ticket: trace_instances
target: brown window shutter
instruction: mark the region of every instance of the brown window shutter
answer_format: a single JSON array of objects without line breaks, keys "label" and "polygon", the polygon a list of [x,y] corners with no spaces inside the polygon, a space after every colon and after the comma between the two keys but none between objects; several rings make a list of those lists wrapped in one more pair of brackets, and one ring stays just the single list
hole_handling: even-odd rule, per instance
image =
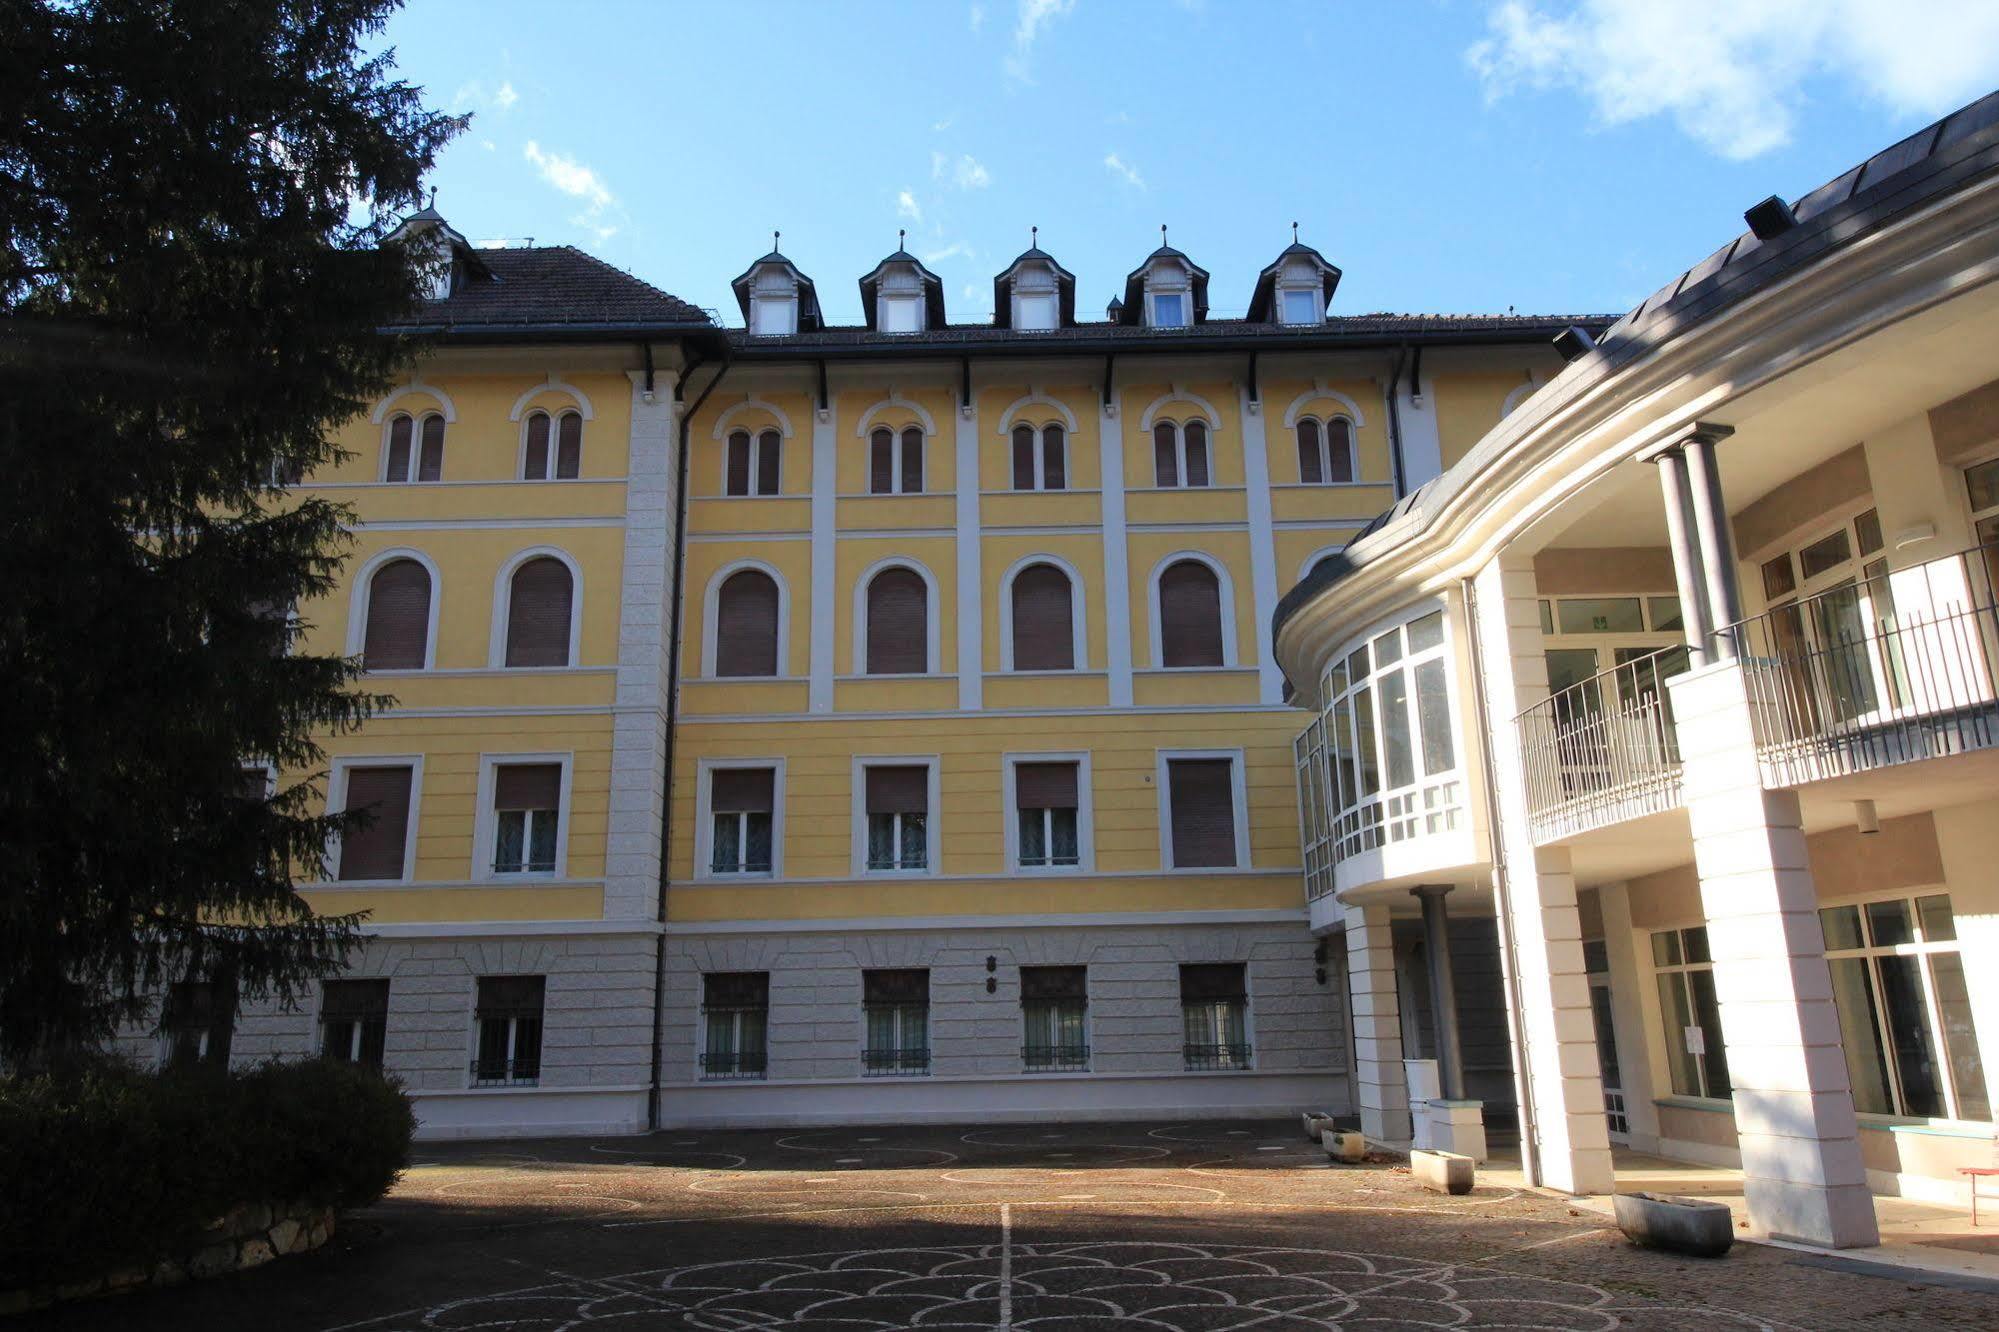
[{"label": "brown window shutter", "polygon": [[1087,968],[1082,966],[1022,966],[1020,970],[1021,999],[1026,1002],[1083,1001],[1087,1000]]},{"label": "brown window shutter", "polygon": [[559,433],[557,459],[555,474],[558,479],[576,479],[580,473],[580,458],[582,423],[580,413],[572,411],[563,413],[559,421]]},{"label": "brown window shutter", "polygon": [[902,456],[901,460],[902,482],[901,491],[905,494],[921,494],[924,489],[924,434],[919,428],[911,427],[902,432]]},{"label": "brown window shutter", "polygon": [[385,480],[392,482],[402,482],[408,480],[413,423],[407,414],[397,414],[391,422],[387,459],[385,469]]},{"label": "brown window shutter", "polygon": [[323,981],[322,1017],[329,1019],[360,1019],[387,1016],[391,982],[387,979],[350,980]]},{"label": "brown window shutter", "polygon": [[780,487],[781,437],[776,430],[766,430],[760,434],[758,444],[755,493],[764,496],[778,495]]},{"label": "brown window shutter", "polygon": [[1162,422],[1154,426],[1156,484],[1161,487],[1177,487],[1180,483],[1176,447],[1175,427],[1170,423]]},{"label": "brown window shutter", "polygon": [[1186,473],[1185,484],[1191,487],[1204,487],[1210,485],[1210,476],[1207,429],[1204,423],[1197,421],[1188,421],[1184,427],[1186,446]]},{"label": "brown window shutter", "polygon": [[421,450],[417,480],[422,481],[436,481],[441,479],[441,473],[445,431],[445,421],[441,415],[431,414],[423,419],[421,434]]},{"label": "brown window shutter", "polygon": [[928,971],[922,969],[864,970],[864,1005],[927,1005],[929,997]]},{"label": "brown window shutter", "polygon": [[1246,999],[1245,968],[1239,963],[1182,964],[1180,968],[1181,978],[1181,995],[1183,1002],[1242,1001]]},{"label": "brown window shutter", "polygon": [[751,454],[751,438],[747,432],[737,431],[728,436],[726,460],[725,494],[729,496],[747,496],[750,492]]},{"label": "brown window shutter", "polygon": [[400,879],[406,874],[404,861],[409,821],[413,769],[407,765],[348,768],[344,809],[368,811],[372,816],[365,827],[350,828],[342,832],[337,873],[339,880]]},{"label": "brown window shutter", "polygon": [[496,1017],[540,1016],[544,1012],[546,983],[544,975],[527,976],[483,976],[477,979],[476,1016],[480,1018]]},{"label": "brown window shutter", "polygon": [[556,763],[504,764],[495,769],[494,808],[499,811],[522,810],[556,810],[560,808],[561,765]]},{"label": "brown window shutter", "polygon": [[1329,447],[1331,471],[1328,480],[1336,482],[1350,482],[1356,479],[1351,423],[1344,418],[1335,418],[1326,425]]},{"label": "brown window shutter", "polygon": [[870,438],[870,494],[888,494],[894,492],[894,437],[891,431],[884,428],[873,431]]},{"label": "brown window shutter", "polygon": [[378,569],[370,581],[363,653],[364,668],[370,670],[424,669],[426,663],[431,591],[429,571],[413,559],[396,559]]},{"label": "brown window shutter", "polygon": [[507,667],[569,666],[570,662],[570,633],[574,582],[568,568],[556,558],[544,556],[528,560],[514,573],[511,584],[505,659]]},{"label": "brown window shutter", "polygon": [[774,809],[774,770],[769,768],[715,769],[711,774],[711,813],[772,813]]},{"label": "brown window shutter", "polygon": [[1078,809],[1078,764],[1074,762],[1023,762],[1015,765],[1014,770],[1017,808],[1032,810]]},{"label": "brown window shutter", "polygon": [[1324,479],[1320,446],[1321,437],[1318,422],[1309,419],[1300,421],[1297,426],[1297,445],[1301,481],[1308,484],[1321,483]]},{"label": "brown window shutter", "polygon": [[871,579],[867,593],[867,633],[865,674],[920,674],[928,671],[927,588],[921,576],[907,568],[897,567],[884,570]]},{"label": "brown window shutter", "polygon": [[703,1004],[705,1009],[767,1009],[769,1004],[769,972],[733,972],[729,973],[705,973],[703,977]]},{"label": "brown window shutter", "polygon": [[1175,867],[1232,866],[1237,864],[1233,806],[1232,759],[1173,759],[1168,761],[1173,859]]},{"label": "brown window shutter", "polygon": [[1218,577],[1212,569],[1196,560],[1181,560],[1163,571],[1159,587],[1162,657],[1161,666],[1222,666],[1225,660]]},{"label": "brown window shutter", "polygon": [[917,814],[927,812],[929,776],[927,767],[912,765],[868,766],[865,770],[865,812],[869,814]]},{"label": "brown window shutter", "polygon": [[1043,456],[1044,488],[1048,490],[1062,490],[1066,488],[1066,463],[1065,432],[1061,426],[1051,425],[1043,430]]},{"label": "brown window shutter", "polygon": [[1015,427],[1012,432],[1012,453],[1013,489],[1021,491],[1034,489],[1034,463],[1035,433],[1031,426],[1023,424]]},{"label": "brown window shutter", "polygon": [[548,478],[549,429],[549,419],[545,412],[535,412],[528,417],[527,428],[526,453],[524,461],[524,480],[543,480]]},{"label": "brown window shutter", "polygon": [[717,676],[774,676],[778,674],[779,595],[775,580],[758,570],[741,570],[724,581],[717,598],[716,665]]},{"label": "brown window shutter", "polygon": [[1067,574],[1052,565],[1038,564],[1021,571],[1013,580],[1011,615],[1014,670],[1067,670],[1075,668],[1072,588]]}]

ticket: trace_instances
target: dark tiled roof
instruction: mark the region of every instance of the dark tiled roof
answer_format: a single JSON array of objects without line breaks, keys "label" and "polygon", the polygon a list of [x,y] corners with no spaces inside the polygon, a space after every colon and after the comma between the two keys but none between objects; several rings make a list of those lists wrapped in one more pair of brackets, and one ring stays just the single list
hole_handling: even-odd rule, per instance
[{"label": "dark tiled roof", "polygon": [[1344,342],[1360,346],[1391,345],[1403,341],[1543,342],[1573,323],[1599,333],[1612,322],[1612,315],[1435,315],[1378,313],[1331,317],[1319,325],[1284,325],[1238,319],[1212,320],[1187,328],[1154,328],[1095,321],[1039,332],[1020,332],[986,323],[949,325],[911,334],[880,333],[863,326],[837,326],[787,337],[748,337],[739,330],[729,331],[737,349],[773,359],[833,350],[860,352],[1005,350],[1015,352],[1031,347],[1068,346],[1097,350],[1111,342],[1118,350],[1160,350],[1184,343],[1192,350],[1216,350],[1218,345],[1282,349],[1288,342],[1317,349]]},{"label": "dark tiled roof", "polygon": [[569,328],[640,329],[679,324],[713,327],[704,311],[570,245],[526,248],[481,248],[471,252],[492,276],[472,275],[462,278],[449,298],[426,302],[417,315],[392,327],[449,333],[504,329]]},{"label": "dark tiled roof", "polygon": [[[1590,393],[1633,362],[1747,299],[1925,206],[1999,170],[1999,92],[1991,93],[1896,143],[1798,199],[1792,209],[1797,224],[1765,241],[1747,230],[1669,282],[1599,334],[1595,348],[1578,359],[1532,400],[1550,409]],[[1428,496],[1456,494],[1495,452],[1508,448],[1530,414],[1522,411],[1501,424],[1454,467],[1401,500],[1365,528],[1355,543],[1410,509],[1424,507]],[[1283,596],[1272,619],[1273,638],[1292,615],[1340,579],[1352,565],[1317,569]]]}]

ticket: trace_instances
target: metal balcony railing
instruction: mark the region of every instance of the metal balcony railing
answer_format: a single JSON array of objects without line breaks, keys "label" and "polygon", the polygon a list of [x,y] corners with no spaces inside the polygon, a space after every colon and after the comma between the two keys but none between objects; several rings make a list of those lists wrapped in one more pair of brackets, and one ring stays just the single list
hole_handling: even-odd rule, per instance
[{"label": "metal balcony railing", "polygon": [[709,1081],[762,1079],[766,1074],[768,1060],[766,1051],[737,1051],[731,1052],[707,1051],[700,1054],[701,1079]]},{"label": "metal balcony railing", "polygon": [[864,1048],[862,1054],[863,1076],[890,1076],[928,1074],[930,1067],[930,1051],[926,1048]]},{"label": "metal balcony railing", "polygon": [[1190,1043],[1183,1045],[1183,1055],[1186,1069],[1190,1071],[1241,1070],[1249,1068],[1252,1051],[1251,1045],[1244,1043],[1203,1044]]},{"label": "metal balcony railing", "polygon": [[1090,1057],[1088,1045],[1076,1044],[1072,1045],[1026,1045],[1022,1047],[1023,1068],[1028,1072],[1088,1071]]},{"label": "metal balcony railing", "polygon": [[1999,596],[1999,545],[1984,545],[1895,571],[1880,570],[1773,609],[1722,630],[1732,639],[1744,672],[1765,786],[1786,787],[1900,763],[1999,746]]},{"label": "metal balcony railing", "polygon": [[512,1085],[531,1085],[538,1082],[540,1067],[540,1057],[522,1057],[513,1059],[476,1059],[470,1062],[471,1084],[476,1087]]},{"label": "metal balcony railing", "polygon": [[1679,645],[1630,660],[1568,687],[1520,713],[1516,719],[1522,749],[1530,819],[1536,841],[1546,841],[1678,806],[1680,799],[1680,759],[1665,679],[1686,669],[1687,649]]}]

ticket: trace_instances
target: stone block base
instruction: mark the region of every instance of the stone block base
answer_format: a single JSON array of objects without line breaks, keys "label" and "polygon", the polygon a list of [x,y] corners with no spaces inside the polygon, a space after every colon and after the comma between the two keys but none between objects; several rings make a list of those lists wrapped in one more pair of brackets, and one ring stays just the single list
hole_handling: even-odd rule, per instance
[{"label": "stone block base", "polygon": [[1488,1160],[1488,1150],[1482,1115],[1482,1102],[1474,1100],[1451,1100],[1433,1099],[1426,1104],[1431,1148],[1470,1157],[1475,1163]]},{"label": "stone block base", "polygon": [[1410,1153],[1410,1171],[1418,1182],[1433,1190],[1453,1195],[1460,1195],[1470,1192],[1475,1183],[1475,1163],[1471,1157],[1453,1152],[1433,1150],[1415,1150]]}]

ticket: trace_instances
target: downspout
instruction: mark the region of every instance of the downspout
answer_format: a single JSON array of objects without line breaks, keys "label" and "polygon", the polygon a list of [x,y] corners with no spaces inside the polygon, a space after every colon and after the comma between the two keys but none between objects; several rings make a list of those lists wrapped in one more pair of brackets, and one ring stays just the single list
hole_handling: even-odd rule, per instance
[{"label": "downspout", "polygon": [[[656,936],[650,1074],[647,1126],[649,1133],[659,1130],[662,1076],[663,992],[665,965],[665,933],[672,839],[672,806],[677,730],[678,697],[681,669],[681,636],[684,600],[683,572],[687,541],[688,487],[691,421],[731,367],[725,340],[721,366],[694,403],[679,413],[677,447],[677,502],[669,633],[665,644],[669,659],[664,747],[664,782],[656,919],[661,928]],[[684,401],[684,386],[694,370],[706,362],[696,357],[676,380],[675,399]],[[650,379],[651,348],[646,346],[647,373]]]},{"label": "downspout", "polygon": [[1477,617],[1477,599],[1472,579],[1460,579],[1461,595],[1465,605],[1472,673],[1472,695],[1482,750],[1487,756],[1485,780],[1481,782],[1489,838],[1492,846],[1492,884],[1498,937],[1503,959],[1509,1039],[1514,1052],[1513,1077],[1520,1131],[1520,1146],[1523,1176],[1528,1186],[1539,1186],[1538,1135],[1533,1099],[1530,1060],[1524,1025],[1524,1010],[1519,978],[1519,960],[1511,915],[1507,868],[1500,831],[1500,813],[1489,760],[1495,744],[1491,723],[1482,646]]},{"label": "downspout", "polygon": [[1387,386],[1386,401],[1392,485],[1395,498],[1399,501],[1406,493],[1404,482],[1405,473],[1398,402],[1400,381],[1410,353],[1409,345],[1405,343],[1398,348],[1390,379]]}]

